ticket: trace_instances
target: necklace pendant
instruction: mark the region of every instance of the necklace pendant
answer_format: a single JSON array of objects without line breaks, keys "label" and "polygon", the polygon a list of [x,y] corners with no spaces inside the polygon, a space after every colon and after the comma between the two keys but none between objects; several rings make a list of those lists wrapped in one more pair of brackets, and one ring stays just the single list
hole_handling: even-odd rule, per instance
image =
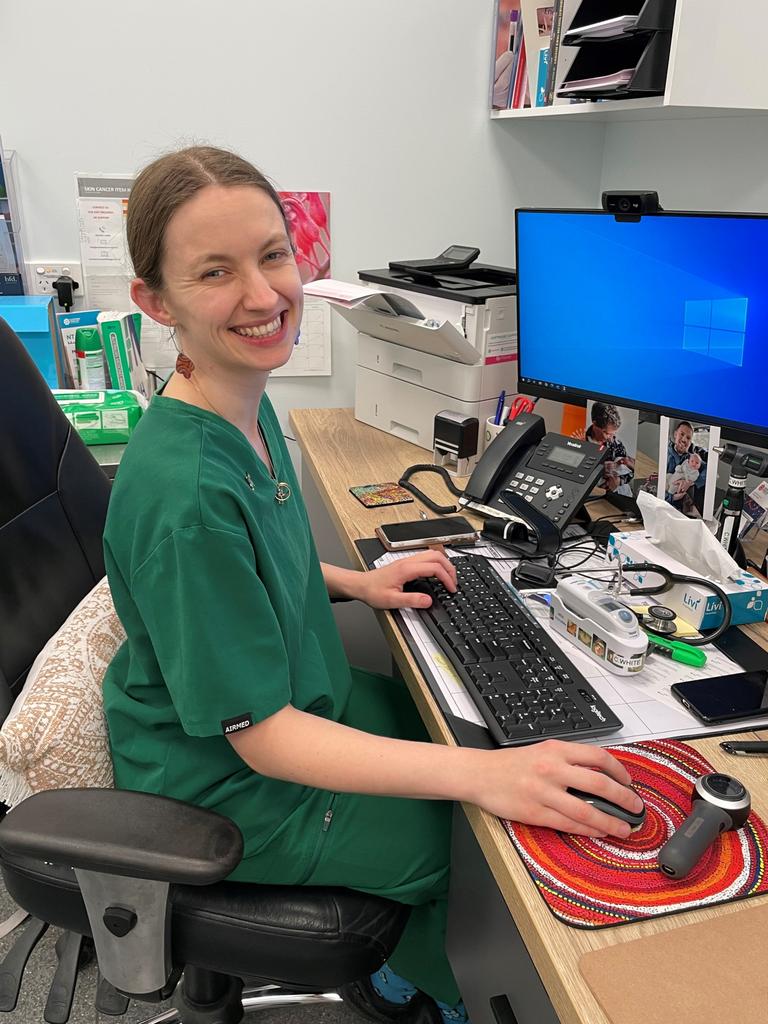
[{"label": "necklace pendant", "polygon": [[249,472],[245,472],[244,477],[245,481],[251,490],[255,492],[255,486],[252,478]]},{"label": "necklace pendant", "polygon": [[291,491],[289,485],[284,482],[278,482],[276,487],[275,500],[280,504],[284,503],[291,497]]}]

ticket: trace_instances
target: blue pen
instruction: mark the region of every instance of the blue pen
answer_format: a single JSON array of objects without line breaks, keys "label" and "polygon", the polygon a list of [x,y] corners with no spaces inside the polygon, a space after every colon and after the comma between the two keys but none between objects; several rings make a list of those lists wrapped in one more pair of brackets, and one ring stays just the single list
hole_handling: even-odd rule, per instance
[{"label": "blue pen", "polygon": [[501,418],[503,411],[506,394],[504,390],[502,390],[499,397],[495,414],[494,419],[494,425],[499,425],[501,421]]}]

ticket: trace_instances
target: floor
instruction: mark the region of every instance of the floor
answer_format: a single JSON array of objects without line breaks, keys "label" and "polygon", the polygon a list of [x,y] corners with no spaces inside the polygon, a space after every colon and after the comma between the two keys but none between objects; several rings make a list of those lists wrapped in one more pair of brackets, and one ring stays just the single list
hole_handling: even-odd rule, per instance
[{"label": "floor", "polygon": [[[57,964],[55,944],[61,930],[51,928],[37,945],[27,964],[17,1006],[12,1012],[0,1013],[0,1024],[42,1024],[45,1004]],[[80,972],[70,1018],[70,1024],[137,1024],[167,1008],[169,1004],[149,1004],[132,1001],[125,1015],[118,1017],[97,1014],[95,1007],[96,977],[95,964],[91,963]],[[361,1024],[361,1018],[350,1009],[341,1003],[322,1006],[307,1006],[265,1011],[245,1017],[245,1020],[259,1020],[261,1024]],[[16,908],[0,883],[0,921],[9,916]],[[13,945],[19,930],[0,940],[0,961],[4,958]],[[2,979],[2,965],[0,965],[0,982]]]}]

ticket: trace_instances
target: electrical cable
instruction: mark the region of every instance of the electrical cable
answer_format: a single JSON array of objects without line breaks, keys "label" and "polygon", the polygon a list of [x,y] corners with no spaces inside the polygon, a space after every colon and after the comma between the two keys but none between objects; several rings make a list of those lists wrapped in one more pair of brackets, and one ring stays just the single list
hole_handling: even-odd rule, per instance
[{"label": "electrical cable", "polygon": [[442,506],[435,503],[410,481],[412,475],[422,472],[435,472],[441,476],[449,491],[457,497],[463,496],[464,491],[456,487],[445,467],[428,464],[418,464],[407,468],[398,481],[398,485],[406,489],[425,504],[429,509],[439,515],[447,515],[458,511],[457,505]]}]

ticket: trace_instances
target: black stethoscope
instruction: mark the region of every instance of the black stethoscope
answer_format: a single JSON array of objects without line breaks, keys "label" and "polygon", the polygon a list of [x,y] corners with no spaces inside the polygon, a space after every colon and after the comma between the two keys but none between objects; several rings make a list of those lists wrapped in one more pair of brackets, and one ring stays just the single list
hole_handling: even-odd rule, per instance
[{"label": "black stethoscope", "polygon": [[[722,636],[731,625],[732,612],[728,596],[719,585],[703,577],[675,573],[663,566],[647,562],[633,563],[624,567],[619,560],[618,567],[617,594],[626,593],[632,596],[653,596],[669,592],[676,584],[688,583],[707,589],[721,601],[723,610],[723,621],[713,630],[698,638],[678,637],[674,628],[675,612],[662,606],[655,606],[649,609],[651,621],[643,621],[643,627],[652,632],[691,646],[701,646],[711,643]],[[630,570],[633,575],[649,574],[662,577],[659,584],[644,585],[641,581],[634,585],[628,583],[623,574],[623,570]]]}]

